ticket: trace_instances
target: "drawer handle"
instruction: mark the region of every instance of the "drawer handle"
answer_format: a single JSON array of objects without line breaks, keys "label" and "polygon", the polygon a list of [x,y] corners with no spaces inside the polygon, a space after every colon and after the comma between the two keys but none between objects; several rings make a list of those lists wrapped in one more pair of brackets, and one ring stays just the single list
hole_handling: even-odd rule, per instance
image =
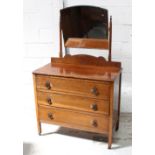
[{"label": "drawer handle", "polygon": [[49,96],[47,99],[48,104],[51,105],[52,104],[52,100]]},{"label": "drawer handle", "polygon": [[94,87],[91,89],[91,93],[95,95],[96,96],[99,94],[97,89],[98,88]]},{"label": "drawer handle", "polygon": [[51,85],[49,81],[46,81],[45,86],[47,89],[51,89]]},{"label": "drawer handle", "polygon": [[97,104],[94,103],[90,105],[90,108],[95,111],[97,111]]},{"label": "drawer handle", "polygon": [[52,113],[48,113],[48,118],[52,120],[54,119],[53,114]]},{"label": "drawer handle", "polygon": [[93,127],[97,127],[98,125],[96,120],[93,120],[91,123],[91,124]]}]

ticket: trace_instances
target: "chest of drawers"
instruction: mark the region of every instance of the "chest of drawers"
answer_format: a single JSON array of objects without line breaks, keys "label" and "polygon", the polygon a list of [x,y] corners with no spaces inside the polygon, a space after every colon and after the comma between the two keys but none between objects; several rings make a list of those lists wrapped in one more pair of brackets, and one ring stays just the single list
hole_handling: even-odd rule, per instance
[{"label": "chest of drawers", "polygon": [[52,66],[51,64],[47,64],[47,65],[33,72],[34,87],[36,108],[37,119],[38,129],[39,134],[41,134],[41,123],[47,123],[59,125],[64,127],[73,128],[85,131],[93,132],[108,135],[108,148],[111,148],[112,140],[112,134],[113,128],[118,129],[119,124],[120,102],[120,95],[121,73],[121,69],[117,67],[107,67],[103,68],[99,67],[96,69],[90,69],[89,67],[66,65],[68,66]]}]

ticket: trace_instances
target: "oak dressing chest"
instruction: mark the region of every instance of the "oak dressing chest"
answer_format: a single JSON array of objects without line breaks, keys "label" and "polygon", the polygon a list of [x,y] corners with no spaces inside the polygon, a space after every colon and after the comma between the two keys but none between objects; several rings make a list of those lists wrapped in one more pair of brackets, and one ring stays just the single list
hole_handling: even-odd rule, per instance
[{"label": "oak dressing chest", "polygon": [[[38,133],[41,134],[41,122],[59,125],[65,127],[103,134],[107,135],[108,139],[108,148],[111,149],[112,141],[113,129],[118,130],[119,126],[120,103],[121,93],[121,63],[112,61],[111,56],[112,23],[112,18],[109,25],[108,23],[108,15],[107,10],[95,7],[83,6],[79,6],[77,7],[73,7],[62,9],[60,13],[60,52],[58,58],[52,57],[50,63],[38,69],[33,72],[33,77],[35,98]],[[81,55],[83,54],[71,55],[68,52],[68,47],[89,48],[107,49],[109,53],[108,60],[103,57],[97,57],[89,55]],[[65,52],[64,57],[62,50],[62,41],[61,34],[64,38]],[[104,24],[104,29],[101,33],[103,38],[94,34],[99,30],[103,28]],[[80,23],[78,27],[74,26]],[[91,22],[94,25],[91,27]],[[74,14],[74,20],[72,17]],[[74,29],[70,28],[74,27]]]}]

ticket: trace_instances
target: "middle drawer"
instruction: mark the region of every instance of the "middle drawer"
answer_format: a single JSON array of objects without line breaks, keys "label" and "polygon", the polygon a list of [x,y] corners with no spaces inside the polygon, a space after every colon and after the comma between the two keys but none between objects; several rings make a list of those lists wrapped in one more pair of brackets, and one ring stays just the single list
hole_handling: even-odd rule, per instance
[{"label": "middle drawer", "polygon": [[108,115],[109,113],[109,101],[105,100],[98,100],[90,98],[88,98],[80,96],[71,95],[60,93],[62,94],[57,93],[49,92],[51,93],[39,91],[37,93],[38,104],[42,105],[46,105],[51,106],[65,108],[72,109],[81,110],[89,112],[92,112],[106,114]]}]

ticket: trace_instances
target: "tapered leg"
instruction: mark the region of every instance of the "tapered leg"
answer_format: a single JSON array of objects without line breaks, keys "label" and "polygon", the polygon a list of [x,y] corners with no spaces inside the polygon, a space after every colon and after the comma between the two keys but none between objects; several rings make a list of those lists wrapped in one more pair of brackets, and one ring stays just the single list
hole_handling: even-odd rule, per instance
[{"label": "tapered leg", "polygon": [[111,149],[112,143],[112,134],[109,134],[108,139],[108,149]]},{"label": "tapered leg", "polygon": [[108,149],[111,149],[112,144],[112,140],[113,130],[113,122],[112,115],[109,120],[109,127],[108,140]]},{"label": "tapered leg", "polygon": [[41,122],[37,121],[38,133],[40,136],[41,134],[42,131],[41,130]]}]

